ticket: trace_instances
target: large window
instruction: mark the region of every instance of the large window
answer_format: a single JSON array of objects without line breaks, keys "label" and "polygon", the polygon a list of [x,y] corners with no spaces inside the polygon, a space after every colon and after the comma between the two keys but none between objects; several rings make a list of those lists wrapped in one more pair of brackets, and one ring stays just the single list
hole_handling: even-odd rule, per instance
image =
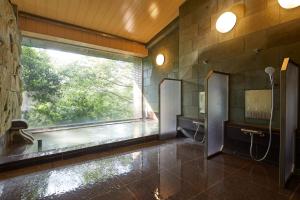
[{"label": "large window", "polygon": [[28,121],[30,128],[37,128],[62,125],[71,124],[110,121],[141,118],[142,106],[142,97],[141,93],[142,81],[142,66],[136,62],[133,62],[115,59],[110,59],[102,57],[97,57],[68,52],[23,46],[22,49],[23,81],[23,99],[22,112],[23,118]]}]

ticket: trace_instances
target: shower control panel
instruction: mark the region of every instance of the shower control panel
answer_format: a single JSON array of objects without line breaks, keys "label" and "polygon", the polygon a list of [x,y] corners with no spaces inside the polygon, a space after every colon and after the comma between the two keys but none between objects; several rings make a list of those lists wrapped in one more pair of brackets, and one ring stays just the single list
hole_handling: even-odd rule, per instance
[{"label": "shower control panel", "polygon": [[241,131],[242,132],[245,134],[250,134],[251,135],[255,134],[263,137],[264,135],[264,133],[262,131],[249,129],[242,128]]}]

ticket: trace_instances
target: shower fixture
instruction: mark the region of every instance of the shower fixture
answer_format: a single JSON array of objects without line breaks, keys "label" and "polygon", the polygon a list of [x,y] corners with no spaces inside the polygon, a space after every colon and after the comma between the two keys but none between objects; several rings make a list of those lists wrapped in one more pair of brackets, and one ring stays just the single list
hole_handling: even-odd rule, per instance
[{"label": "shower fixture", "polygon": [[272,87],[273,89],[273,75],[275,71],[276,70],[272,67],[270,66],[265,68],[265,72],[269,75]]},{"label": "shower fixture", "polygon": [[205,142],[205,134],[202,139],[203,140],[198,141],[197,139],[197,135],[198,135],[200,127],[205,125],[203,124],[205,123],[198,121],[193,121],[192,123],[196,126],[196,130],[194,134],[194,136],[193,136],[183,128],[179,126],[177,127],[177,131],[179,131],[185,135],[185,136],[189,138],[193,138],[196,142],[197,141],[202,144]]},{"label": "shower fixture", "polygon": [[[268,147],[266,152],[263,157],[259,158],[255,158],[253,155],[253,142],[254,135],[258,135],[262,136],[262,132],[259,132],[247,131],[248,134],[249,132],[251,139],[251,143],[249,151],[250,153],[251,158],[256,161],[260,161],[264,160],[267,156],[269,152],[271,146],[272,134],[272,125],[274,101],[274,95],[273,97],[274,89],[274,78],[273,73],[274,75],[275,69],[272,67],[270,66],[265,68],[265,72],[269,75],[271,87],[271,106],[269,124],[269,138]],[[246,131],[241,130],[244,132],[246,132]]]},{"label": "shower fixture", "polygon": [[[194,136],[194,140],[197,141],[196,138],[198,134],[200,126],[204,124],[202,122],[194,121],[193,120],[193,124],[195,124],[197,128],[196,129]],[[205,134],[200,142],[199,140],[200,143],[204,143],[205,141]]]}]

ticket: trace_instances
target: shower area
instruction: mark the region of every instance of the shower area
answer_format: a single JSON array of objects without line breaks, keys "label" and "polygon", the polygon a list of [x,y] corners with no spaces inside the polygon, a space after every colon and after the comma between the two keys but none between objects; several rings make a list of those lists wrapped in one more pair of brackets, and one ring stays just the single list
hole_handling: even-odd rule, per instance
[{"label": "shower area", "polygon": [[[246,75],[222,72],[214,70],[208,72],[203,83],[203,89],[199,93],[199,114],[198,118],[190,118],[178,116],[177,121],[177,127],[179,132],[186,137],[193,139],[196,143],[202,143],[205,147],[205,157],[209,159],[216,156],[221,153],[225,153],[242,157],[253,160],[255,162],[264,162],[278,167],[279,181],[280,187],[285,187],[292,175],[297,174],[296,163],[297,150],[296,146],[299,117],[298,118],[299,98],[299,65],[295,64],[290,58],[284,58],[280,67],[275,68],[270,66],[253,72],[246,72]],[[258,82],[247,82],[246,76]],[[257,78],[248,75],[254,72]],[[240,110],[237,110],[236,106],[241,106]],[[201,139],[198,138],[200,134]]]},{"label": "shower area", "polygon": [[[299,100],[298,96],[299,84],[299,66],[293,63],[289,58],[285,58],[280,69],[271,67],[265,68],[265,75],[269,80],[269,89],[265,88],[264,89],[250,88],[244,91],[245,107],[245,119],[251,120],[251,122],[235,122],[230,119],[232,94],[230,84],[232,74],[214,71],[209,72],[206,78],[205,90],[206,96],[205,104],[206,109],[205,116],[205,129],[204,133],[206,138],[205,145],[206,152],[205,154],[207,159],[216,156],[222,152],[235,155],[245,157],[257,162],[266,162],[270,164],[278,166],[279,174],[279,186],[284,187],[292,175],[296,173],[295,167],[296,147],[296,134],[298,127],[298,116]],[[257,123],[261,120],[265,120],[265,125]],[[274,115],[275,109],[278,109],[278,116]],[[275,88],[280,91],[274,95]],[[281,78],[275,79],[276,73]],[[274,116],[280,120],[275,122]]]}]

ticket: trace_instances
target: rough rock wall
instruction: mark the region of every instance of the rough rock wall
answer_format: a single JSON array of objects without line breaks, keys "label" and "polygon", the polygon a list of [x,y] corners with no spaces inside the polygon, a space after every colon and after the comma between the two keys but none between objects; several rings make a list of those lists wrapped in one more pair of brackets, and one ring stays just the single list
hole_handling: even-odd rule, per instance
[{"label": "rough rock wall", "polygon": [[20,45],[20,34],[17,23],[17,17],[14,11],[14,9],[9,0],[0,0],[0,137],[10,128],[12,119],[20,118],[21,102],[22,104],[20,70],[21,72],[20,57],[21,50]]}]

